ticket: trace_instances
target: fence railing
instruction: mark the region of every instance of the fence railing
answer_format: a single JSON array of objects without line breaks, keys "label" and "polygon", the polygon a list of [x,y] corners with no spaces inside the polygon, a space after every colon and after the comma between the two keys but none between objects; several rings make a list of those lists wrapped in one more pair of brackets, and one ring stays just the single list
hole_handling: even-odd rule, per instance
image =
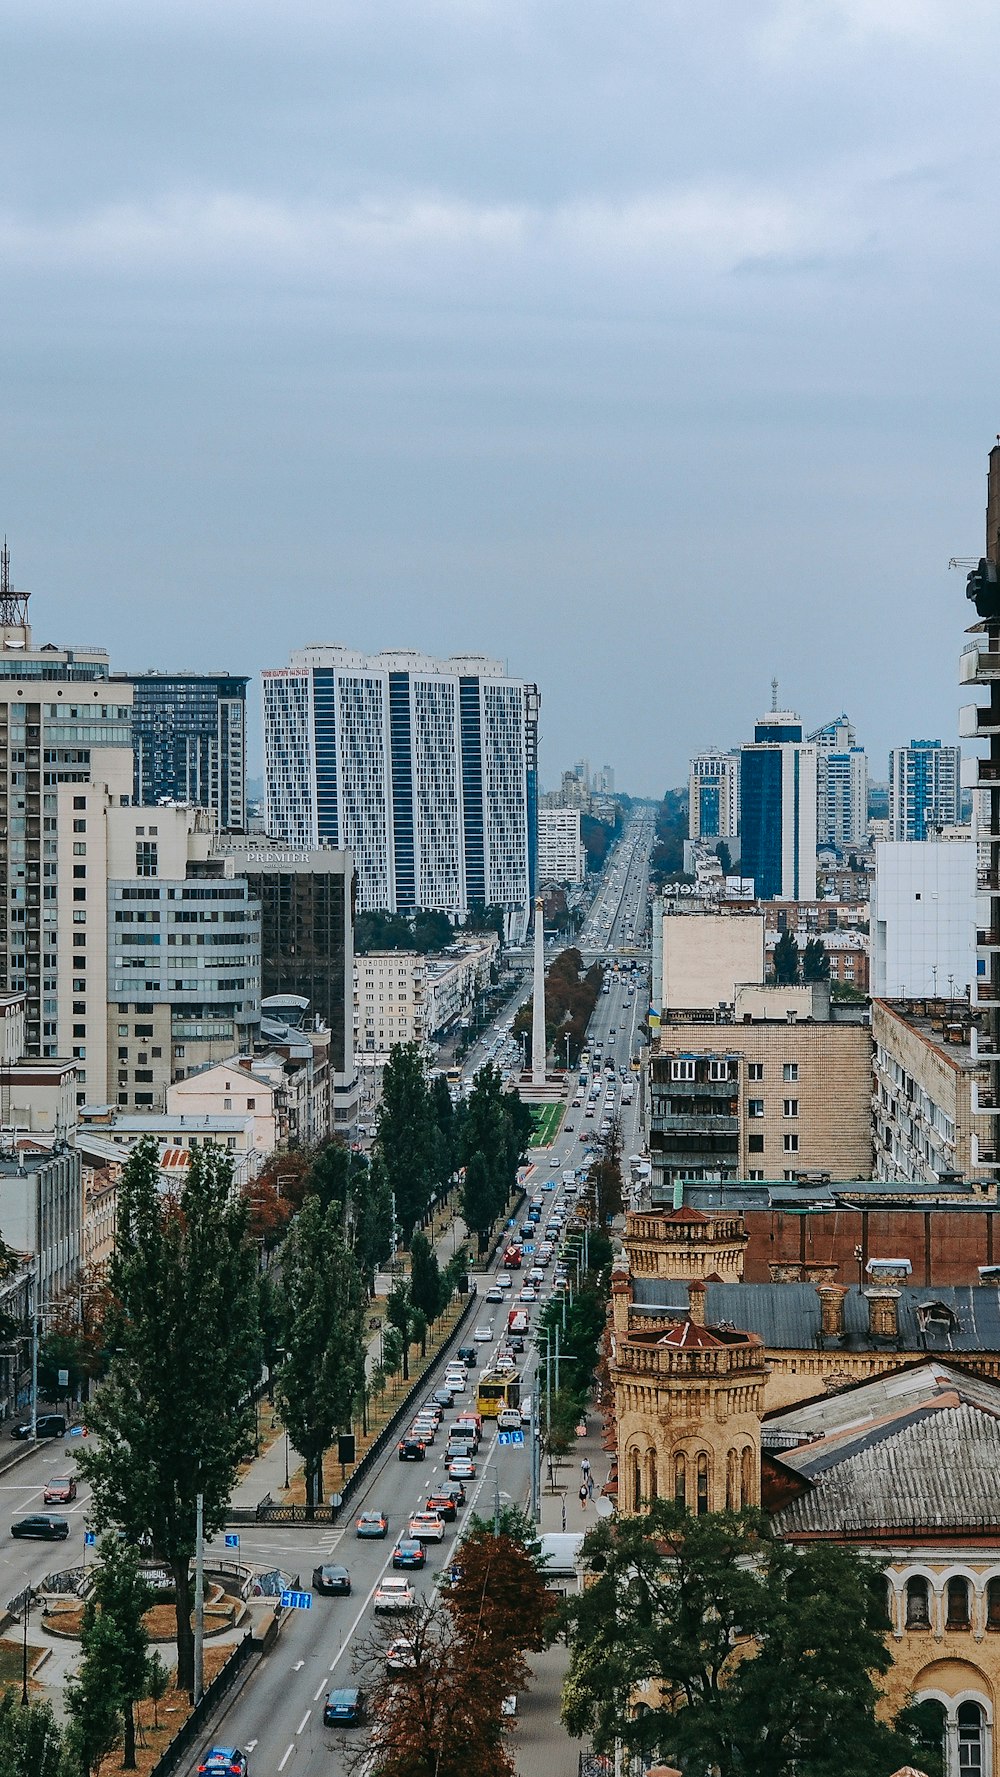
[{"label": "fence railing", "polygon": [[200,1737],[203,1726],[219,1701],[230,1689],[251,1656],[253,1643],[252,1634],[248,1632],[216,1676],[205,1689],[203,1696],[161,1754],[159,1759],[150,1771],[149,1777],[170,1777],[193,1742]]}]

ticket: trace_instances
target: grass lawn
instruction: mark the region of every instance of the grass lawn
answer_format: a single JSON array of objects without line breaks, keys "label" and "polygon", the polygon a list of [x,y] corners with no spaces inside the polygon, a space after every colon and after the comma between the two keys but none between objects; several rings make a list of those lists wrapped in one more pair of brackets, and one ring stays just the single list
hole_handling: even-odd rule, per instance
[{"label": "grass lawn", "polygon": [[530,1107],[534,1125],[533,1144],[537,1146],[551,1145],[558,1133],[564,1110],[563,1102],[560,1101],[548,1104],[534,1105]]}]

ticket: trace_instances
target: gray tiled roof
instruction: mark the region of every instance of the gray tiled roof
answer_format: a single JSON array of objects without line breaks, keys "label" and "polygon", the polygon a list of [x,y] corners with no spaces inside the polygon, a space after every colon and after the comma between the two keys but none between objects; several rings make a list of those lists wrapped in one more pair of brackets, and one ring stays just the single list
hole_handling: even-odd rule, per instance
[{"label": "gray tiled roof", "polygon": [[810,1489],[775,1515],[775,1528],[784,1535],[813,1531],[861,1531],[897,1527],[948,1528],[1000,1526],[1000,1420],[965,1402],[936,1410],[903,1426],[894,1437],[884,1432],[866,1448],[819,1474]]},{"label": "gray tiled roof", "polygon": [[[869,1303],[856,1285],[849,1289],[844,1299],[844,1336],[822,1341],[826,1350],[895,1349],[948,1353],[1000,1352],[1000,1292],[995,1285],[969,1286],[905,1286],[900,1289],[898,1307],[899,1341],[873,1337],[869,1330]],[[748,1284],[734,1283],[708,1283],[706,1298],[706,1318],[709,1326],[729,1323],[739,1329],[759,1334],[766,1346],[774,1350],[818,1348],[821,1330],[820,1301],[815,1286],[805,1283]],[[635,1306],[651,1311],[673,1307],[687,1313],[687,1281],[632,1278]],[[932,1302],[949,1309],[957,1324],[952,1330],[940,1323],[923,1328],[917,1310]]]}]

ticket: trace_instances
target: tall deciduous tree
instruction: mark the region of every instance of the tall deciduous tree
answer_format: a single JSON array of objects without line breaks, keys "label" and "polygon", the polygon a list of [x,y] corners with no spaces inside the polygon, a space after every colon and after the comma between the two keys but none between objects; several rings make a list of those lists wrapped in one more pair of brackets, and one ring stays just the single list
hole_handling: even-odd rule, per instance
[{"label": "tall deciduous tree", "polygon": [[798,983],[800,976],[800,960],[797,942],[792,932],[786,930],[780,936],[774,950],[773,965],[775,982],[780,985],[793,985]]},{"label": "tall deciduous tree", "polygon": [[401,1358],[403,1379],[408,1381],[409,1346],[411,1342],[413,1306],[408,1287],[398,1281],[393,1287],[386,1301],[386,1317],[389,1324],[398,1334],[401,1342]]},{"label": "tall deciduous tree", "polygon": [[167,1200],[160,1191],[156,1143],[141,1141],[126,1163],[119,1190],[117,1243],[110,1267],[111,1304],[105,1328],[112,1355],[109,1375],[90,1411],[90,1425],[99,1435],[80,1452],[79,1462],[93,1489],[95,1517],[99,1527],[118,1525],[133,1544],[147,1536],[172,1573],[176,1601],[179,1686],[191,1690],[194,1679],[191,1558],[195,1545],[196,1495],[203,1494],[205,1535],[221,1531],[238,1462],[252,1437],[254,1418],[251,1391],[261,1368],[258,1322],[257,1256],[246,1239],[247,1205],[233,1192],[230,1159],[213,1145],[193,1149],[179,1198]]},{"label": "tall deciduous tree", "polygon": [[283,1247],[281,1313],[284,1355],[275,1384],[284,1422],[304,1461],[307,1505],[314,1507],[322,1502],[322,1460],[336,1430],[350,1424],[353,1402],[363,1379],[364,1355],[361,1275],[342,1232],[342,1207],[333,1200],[325,1210],[319,1196],[308,1197]]},{"label": "tall deciduous tree", "polygon": [[458,1575],[442,1599],[470,1646],[480,1643],[489,1650],[489,1657],[506,1668],[504,1676],[510,1690],[516,1690],[524,1675],[519,1660],[526,1650],[538,1651],[544,1646],[547,1628],[555,1608],[555,1601],[536,1562],[523,1543],[502,1531],[495,1535],[475,1522],[462,1538]]},{"label": "tall deciduous tree", "polygon": [[830,957],[820,938],[809,938],[802,955],[802,979],[806,982],[821,982],[830,979]]},{"label": "tall deciduous tree", "polygon": [[385,1166],[379,1154],[375,1152],[371,1155],[366,1169],[359,1169],[356,1175],[353,1230],[355,1254],[366,1290],[370,1293],[373,1286],[375,1272],[391,1257],[394,1245],[393,1201]]},{"label": "tall deciduous tree", "polygon": [[383,1073],[382,1096],[377,1119],[376,1150],[382,1160],[395,1204],[395,1213],[404,1241],[408,1241],[413,1229],[427,1211],[440,1170],[438,1134],[432,1111],[419,1044],[394,1045]]},{"label": "tall deciduous tree", "polygon": [[[609,1751],[615,1744],[699,1771],[714,1766],[750,1777],[879,1777],[914,1758],[918,1750],[905,1719],[894,1727],[876,1718],[880,1676],[892,1664],[872,1604],[871,1565],[847,1548],[819,1544],[801,1551],[773,1539],[766,1519],[758,1512],[691,1515],[672,1501],[654,1500],[647,1515],[600,1524],[584,1544],[593,1580],[563,1611],[572,1653],[563,1699],[563,1718],[572,1733],[591,1733],[596,1749]],[[637,1690],[650,1697],[650,1707],[638,1716],[632,1712]]]},{"label": "tall deciduous tree", "polygon": [[99,1562],[94,1570],[93,1589],[85,1608],[81,1635],[82,1663],[76,1678],[69,1686],[66,1702],[85,1739],[95,1716],[94,1700],[103,1699],[97,1713],[99,1719],[107,1707],[124,1722],[123,1769],[136,1768],[135,1704],[147,1693],[149,1680],[148,1637],[143,1618],[153,1600],[153,1592],[140,1571],[136,1547],[115,1535],[105,1535],[101,1540]]},{"label": "tall deciduous tree", "polygon": [[410,1295],[414,1308],[422,1312],[428,1322],[435,1320],[443,1307],[443,1292],[442,1279],[437,1258],[426,1235],[417,1230],[412,1237],[410,1252],[411,1260]]},{"label": "tall deciduous tree", "polygon": [[8,1688],[0,1697],[0,1770],[4,1777],[80,1777],[80,1759],[67,1743],[67,1737],[57,1722],[49,1702],[31,1702],[24,1707],[13,1690]]}]

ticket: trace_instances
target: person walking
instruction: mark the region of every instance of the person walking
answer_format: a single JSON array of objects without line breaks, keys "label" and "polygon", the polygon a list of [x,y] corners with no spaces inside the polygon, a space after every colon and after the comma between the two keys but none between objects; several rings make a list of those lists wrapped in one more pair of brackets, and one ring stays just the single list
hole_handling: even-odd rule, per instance
[{"label": "person walking", "polygon": [[588,1498],[588,1488],[586,1482],[582,1482],[579,1491],[579,1496],[581,1509],[585,1511],[587,1506]]},{"label": "person walking", "polygon": [[581,1473],[583,1481],[586,1482],[590,1475],[591,1466],[588,1458],[585,1456],[581,1462]]},{"label": "person walking", "polygon": [[594,1483],[592,1475],[588,1475],[586,1485],[587,1486],[588,1498],[593,1499],[594,1495]]}]

